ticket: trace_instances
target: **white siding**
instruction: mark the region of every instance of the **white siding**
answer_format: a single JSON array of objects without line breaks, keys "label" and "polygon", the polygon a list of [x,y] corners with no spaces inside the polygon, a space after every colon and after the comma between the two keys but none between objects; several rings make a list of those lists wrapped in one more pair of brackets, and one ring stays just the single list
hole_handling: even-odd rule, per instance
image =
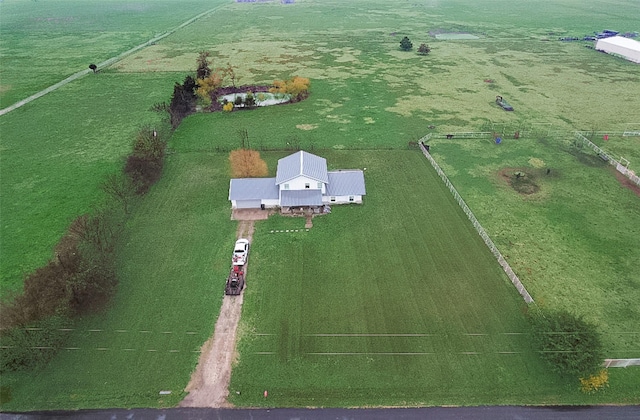
[{"label": "white siding", "polygon": [[[288,190],[302,190],[306,189],[304,184],[309,184],[309,189],[318,189],[318,181],[304,176],[299,176],[284,183],[280,185],[280,190],[286,190],[285,185],[289,185]],[[325,183],[322,186],[322,192],[325,193]]]},{"label": "white siding", "polygon": [[[362,195],[354,195],[350,196],[323,196],[323,203],[331,205],[332,204],[345,204],[354,203],[361,204],[362,202]],[[353,197],[353,201],[350,200],[350,197]],[[335,197],[335,201],[330,200]]]},{"label": "white siding", "polygon": [[266,208],[270,208],[279,207],[279,199],[263,199],[262,202],[262,204],[264,204]]},{"label": "white siding", "polygon": [[279,199],[263,199],[257,203],[254,203],[253,200],[231,200],[232,209],[253,208],[260,208],[262,203],[266,208],[270,208],[279,207]]}]

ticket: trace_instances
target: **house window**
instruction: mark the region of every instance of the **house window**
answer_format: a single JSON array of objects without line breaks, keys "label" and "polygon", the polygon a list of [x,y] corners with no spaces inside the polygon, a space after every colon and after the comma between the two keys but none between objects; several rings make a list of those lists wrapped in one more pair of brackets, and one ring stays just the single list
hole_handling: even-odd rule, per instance
[{"label": "house window", "polygon": [[322,183],[320,182],[317,183],[317,188],[320,189],[322,189]]},{"label": "house window", "polygon": [[349,196],[349,201],[352,202],[354,201],[354,196]]},{"label": "house window", "polygon": [[331,202],[335,202],[336,201],[336,197],[331,197],[330,200]]},{"label": "house window", "polygon": [[309,189],[310,188],[310,184],[309,183],[305,183],[305,189]]},{"label": "house window", "polygon": [[289,184],[284,184],[284,188],[285,190],[289,190]]}]

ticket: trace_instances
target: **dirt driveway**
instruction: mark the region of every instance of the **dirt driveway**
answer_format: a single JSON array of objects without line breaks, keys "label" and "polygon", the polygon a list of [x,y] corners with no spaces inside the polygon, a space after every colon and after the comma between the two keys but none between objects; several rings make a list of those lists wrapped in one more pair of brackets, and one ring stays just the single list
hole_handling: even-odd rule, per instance
[{"label": "dirt driveway", "polygon": [[[244,292],[238,296],[225,296],[221,308],[215,327],[214,335],[203,345],[199,361],[196,369],[192,375],[191,379],[185,390],[190,394],[180,403],[180,407],[205,407],[218,408],[231,406],[227,401],[229,384],[233,362],[236,358],[236,333],[241,314]],[[237,231],[237,238],[245,237],[252,243],[254,228],[254,220],[266,219],[269,214],[251,212],[240,215],[245,219],[233,219],[240,220]],[[248,269],[248,261],[244,270],[246,276]],[[251,216],[255,217],[260,219],[251,219]]]}]

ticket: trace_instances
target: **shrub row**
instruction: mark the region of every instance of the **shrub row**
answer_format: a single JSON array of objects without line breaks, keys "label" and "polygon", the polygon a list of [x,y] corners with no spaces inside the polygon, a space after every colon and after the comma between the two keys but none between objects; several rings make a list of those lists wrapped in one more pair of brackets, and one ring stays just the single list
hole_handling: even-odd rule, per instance
[{"label": "shrub row", "polygon": [[129,204],[135,196],[144,194],[161,177],[169,128],[163,126],[160,130],[147,126],[140,129],[134,141],[131,154],[127,158],[121,175],[113,174],[103,182],[102,189],[113,199],[92,215],[86,214],[75,219],[54,249],[54,258],[45,265],[26,276],[22,293],[4,298],[0,305],[0,372],[12,370],[33,368],[47,362],[64,342],[67,334],[65,329],[75,317],[104,309],[117,290],[114,250],[129,210]]},{"label": "shrub row", "polygon": [[0,372],[25,368],[31,368],[47,361],[55,354],[55,350],[64,342],[64,327],[68,326],[74,317],[103,308],[115,292],[117,284],[113,254],[114,243],[117,236],[105,213],[77,217],[55,248],[55,257],[44,266],[39,268],[25,278],[23,292],[4,302],[1,308],[2,314],[0,318],[0,344],[3,350],[0,354]]}]

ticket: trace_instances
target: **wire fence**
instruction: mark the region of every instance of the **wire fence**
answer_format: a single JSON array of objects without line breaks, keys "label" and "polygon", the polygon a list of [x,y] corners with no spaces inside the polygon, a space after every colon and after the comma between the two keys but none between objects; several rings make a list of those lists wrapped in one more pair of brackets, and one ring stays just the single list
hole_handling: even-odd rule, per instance
[{"label": "wire fence", "polygon": [[457,191],[444,172],[433,158],[425,147],[424,142],[431,138],[431,134],[428,134],[419,141],[419,147],[450,191],[478,233],[497,260],[502,268],[527,304],[535,303],[533,299],[510,266],[491,239],[479,222],[471,210]]},{"label": "wire fence", "polygon": [[636,185],[640,186],[640,178],[634,172],[630,170],[624,165],[620,162],[616,160],[609,155],[603,150],[596,145],[587,138],[582,132],[576,131],[574,133],[574,137],[585,145],[593,150],[605,161],[614,166],[616,170],[632,181]]}]

